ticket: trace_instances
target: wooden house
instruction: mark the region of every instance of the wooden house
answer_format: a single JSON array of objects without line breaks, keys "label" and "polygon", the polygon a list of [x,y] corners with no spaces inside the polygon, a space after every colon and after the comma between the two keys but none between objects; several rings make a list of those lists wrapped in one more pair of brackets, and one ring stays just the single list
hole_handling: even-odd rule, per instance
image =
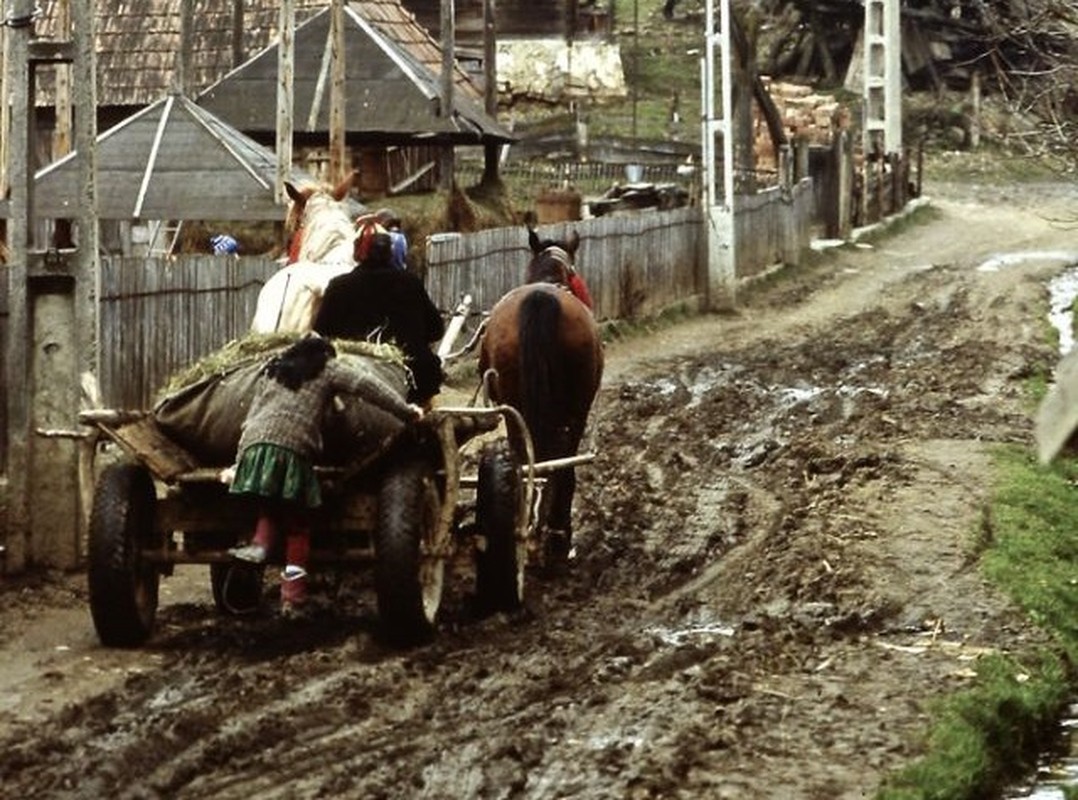
[{"label": "wooden house", "polygon": [[[267,54],[279,39],[279,3],[255,0],[97,0],[98,128],[107,129],[173,91],[203,100],[214,114],[222,110],[216,100],[224,94],[228,78],[251,61],[268,68],[271,59]],[[386,154],[400,154],[421,140],[426,149],[461,145],[461,131],[447,131],[438,125],[443,116],[457,120],[473,145],[511,142],[509,133],[485,112],[480,91],[462,70],[455,77],[453,113],[439,115],[436,102],[428,102],[426,118],[416,112],[389,130],[378,120],[360,113],[350,113],[345,137],[361,167],[393,162]],[[361,38],[377,40],[379,50],[393,50],[393,59],[378,62],[390,72],[378,76],[369,69],[364,80],[367,87],[378,78],[400,84],[400,71],[409,72],[427,93],[440,84],[441,48],[397,0],[360,0],[347,3],[347,17],[353,21],[347,47],[358,53],[357,64],[373,49],[355,41]],[[36,169],[67,152],[53,143],[63,137],[54,109],[58,98],[57,81],[51,68],[39,72]],[[249,106],[258,106],[274,114],[277,90],[231,98],[224,120],[266,145],[274,144],[264,124],[245,129],[241,120],[259,117]],[[312,127],[304,120],[294,120],[300,166],[318,168],[307,157],[329,140],[324,115]],[[40,38],[65,40],[60,21],[61,0],[43,0],[35,31]],[[329,0],[295,0],[297,33],[318,16],[328,16]],[[311,37],[306,45],[312,52],[297,50],[297,64],[320,64],[328,44]],[[388,190],[401,181],[388,169],[371,187]],[[408,187],[430,188],[433,174],[426,181],[413,180]],[[310,77],[296,72],[297,92]],[[428,155],[403,159],[409,164],[427,162]],[[193,3],[191,14],[183,14],[183,2]],[[362,99],[352,98],[353,109],[362,110]],[[371,149],[381,149],[384,158],[371,158]]]},{"label": "wooden house", "polygon": [[[496,74],[498,102],[503,107],[511,106],[518,99],[558,103],[586,98],[599,99],[624,96],[627,92],[619,49],[612,36],[615,21],[613,0],[495,0],[493,25],[496,42],[495,65],[491,70],[484,65],[485,41],[484,9],[489,0],[454,0],[455,51],[459,62],[472,75]],[[436,39],[441,40],[441,0],[400,0],[403,4]]]},{"label": "wooden house", "polygon": [[[360,196],[371,198],[416,188],[432,188],[440,180],[438,151],[446,147],[499,145],[513,140],[508,131],[484,111],[484,98],[470,78],[459,66],[454,66],[451,109],[442,112],[442,49],[395,0],[365,0],[348,4],[344,12],[343,53],[345,79],[344,126],[354,168],[360,170]],[[304,154],[304,166],[314,174],[321,174],[328,157],[325,149],[330,114],[325,66],[332,14],[326,7],[295,29],[294,98],[294,141]],[[275,43],[197,96],[197,103],[259,140],[271,144],[276,131],[276,96],[279,53]]]}]

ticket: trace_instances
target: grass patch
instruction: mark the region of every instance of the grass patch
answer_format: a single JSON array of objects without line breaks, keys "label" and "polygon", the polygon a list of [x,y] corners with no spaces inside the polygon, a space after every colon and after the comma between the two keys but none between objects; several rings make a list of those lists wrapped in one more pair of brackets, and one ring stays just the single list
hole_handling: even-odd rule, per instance
[{"label": "grass patch", "polygon": [[1004,449],[998,459],[1003,479],[993,504],[992,514],[995,544],[985,555],[983,565],[988,577],[1005,589],[1036,623],[1053,632],[1069,657],[1074,661],[1078,655],[1078,535],[1078,507],[1075,484],[1078,479],[1078,462],[1064,458],[1048,468],[1034,463],[1032,454],[1020,450]]},{"label": "grass patch", "polygon": [[878,793],[879,800],[968,800],[997,796],[1010,783],[1032,768],[1040,751],[1052,741],[1052,725],[1066,703],[1068,687],[1065,668],[1059,656],[1042,652],[1025,663],[1003,656],[986,657],[979,662],[975,687],[944,700],[933,709],[937,720],[927,742],[928,755],[893,776]]},{"label": "grass patch", "polygon": [[941,799],[960,800],[996,796],[1008,785],[1033,768],[1037,755],[1056,737],[1056,724],[1072,695],[1075,676],[1072,666],[1078,653],[1078,507],[1075,484],[1078,479],[1078,462],[1066,458],[1048,467],[1039,465],[1026,449],[1011,447],[997,451],[998,481],[987,526],[979,535],[980,544],[985,547],[981,562],[985,575],[1002,589],[1054,640],[1053,650],[1020,657],[1001,655],[981,660],[973,688],[949,697],[933,708],[935,721],[927,740],[924,757],[887,779],[879,793],[881,800]]}]

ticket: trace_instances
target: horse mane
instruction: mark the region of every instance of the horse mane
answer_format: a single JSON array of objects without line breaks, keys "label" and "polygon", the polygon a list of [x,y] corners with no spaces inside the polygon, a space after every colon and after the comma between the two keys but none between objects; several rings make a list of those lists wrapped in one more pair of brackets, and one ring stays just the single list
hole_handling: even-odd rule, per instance
[{"label": "horse mane", "polygon": [[303,231],[298,260],[319,262],[325,259],[332,251],[343,243],[347,243],[348,256],[350,259],[351,245],[355,235],[354,222],[347,210],[345,204],[322,192],[317,192],[306,201],[301,224]]},{"label": "horse mane", "polygon": [[354,171],[336,185],[308,185],[300,187],[290,182],[285,183],[286,191],[291,201],[285,219],[285,232],[290,240],[296,236],[300,237],[299,245],[295,252],[295,261],[351,260],[351,242],[354,237],[353,213],[348,195],[358,173]]}]

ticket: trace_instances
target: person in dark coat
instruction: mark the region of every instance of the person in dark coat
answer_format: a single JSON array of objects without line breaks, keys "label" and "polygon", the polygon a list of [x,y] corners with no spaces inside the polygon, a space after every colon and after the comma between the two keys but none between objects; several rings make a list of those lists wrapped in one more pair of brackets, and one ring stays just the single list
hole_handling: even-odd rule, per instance
[{"label": "person in dark coat", "polygon": [[444,321],[419,278],[412,273],[395,267],[392,262],[392,240],[388,233],[375,233],[370,242],[364,244],[365,256],[349,273],[332,278],[326,288],[312,328],[322,336],[361,340],[375,340],[395,343],[403,351],[412,373],[413,387],[409,394],[408,400],[428,408],[434,395],[439,393],[443,377],[441,361],[430,345],[441,339],[445,333]]}]

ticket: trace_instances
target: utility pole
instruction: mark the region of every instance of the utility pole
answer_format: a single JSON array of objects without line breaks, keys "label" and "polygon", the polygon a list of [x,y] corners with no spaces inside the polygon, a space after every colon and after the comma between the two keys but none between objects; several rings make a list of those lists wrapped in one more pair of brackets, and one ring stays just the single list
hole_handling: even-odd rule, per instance
[{"label": "utility pole", "polygon": [[[727,310],[734,307],[736,300],[736,243],[734,219],[734,150],[733,145],[731,68],[731,21],[729,0],[719,0],[719,17],[717,26],[715,16],[715,0],[707,0],[705,20],[705,45],[702,66],[702,154],[704,170],[704,204],[707,251],[707,306],[713,310]],[[721,154],[722,175],[720,179],[716,160]],[[721,152],[716,144],[716,137],[721,137]],[[716,65],[719,70],[719,82],[715,80]]]},{"label": "utility pole", "polygon": [[[60,31],[65,41],[37,40],[34,35],[36,4],[31,0],[12,1],[4,21],[9,43],[6,80],[12,107],[9,158],[11,202],[10,235],[11,257],[7,271],[9,307],[5,386],[18,388],[6,393],[8,451],[4,571],[18,572],[30,564],[69,569],[79,566],[86,516],[79,465],[84,434],[77,428],[80,376],[96,374],[97,316],[99,273],[95,180],[96,162],[95,14],[93,0],[72,0],[71,30]],[[79,154],[78,251],[32,251],[37,67],[74,63],[76,149]]]},{"label": "utility pole", "polygon": [[873,153],[886,154],[900,153],[902,149],[901,90],[901,23],[900,0],[865,0],[864,35],[864,64],[863,101],[865,113],[863,146],[866,156]]}]

